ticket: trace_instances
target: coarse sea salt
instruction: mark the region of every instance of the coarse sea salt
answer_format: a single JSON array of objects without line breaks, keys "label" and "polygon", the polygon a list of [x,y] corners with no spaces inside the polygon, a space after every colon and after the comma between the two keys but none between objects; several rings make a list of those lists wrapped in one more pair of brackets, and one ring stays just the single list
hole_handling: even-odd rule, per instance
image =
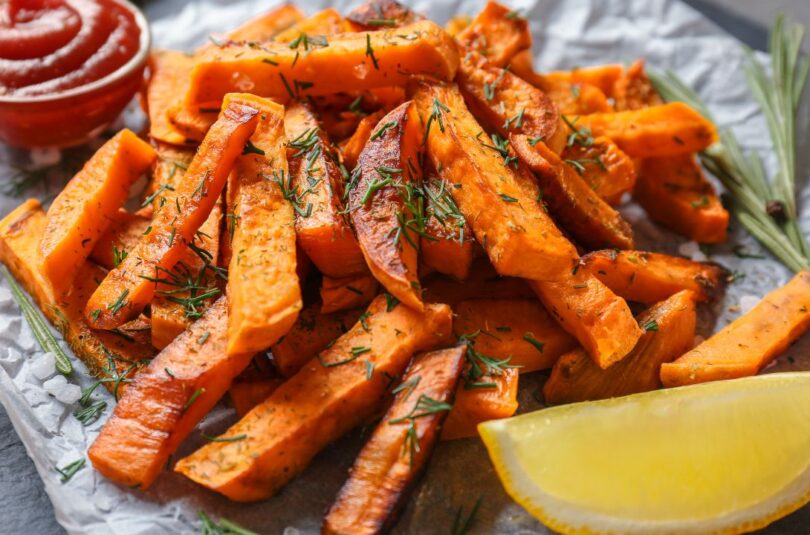
[{"label": "coarse sea salt", "polygon": [[30,157],[33,169],[38,169],[54,165],[60,162],[62,158],[61,152],[58,148],[54,148],[35,148],[30,151]]},{"label": "coarse sea salt", "polygon": [[43,383],[43,387],[46,392],[55,397],[57,392],[67,384],[66,378],[62,375],[56,375],[56,376],[48,380]]},{"label": "coarse sea salt", "polygon": [[54,397],[59,401],[67,405],[71,405],[75,403],[80,399],[82,394],[81,389],[78,385],[67,383],[55,392]]},{"label": "coarse sea salt", "polygon": [[52,376],[56,373],[55,364],[55,354],[51,352],[47,352],[35,357],[32,361],[30,367],[31,372],[38,380],[45,380]]}]

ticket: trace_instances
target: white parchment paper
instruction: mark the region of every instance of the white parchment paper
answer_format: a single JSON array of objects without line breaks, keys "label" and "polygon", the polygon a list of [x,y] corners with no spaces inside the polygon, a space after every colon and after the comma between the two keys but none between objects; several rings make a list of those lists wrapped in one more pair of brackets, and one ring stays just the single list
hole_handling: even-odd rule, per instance
[{"label": "white parchment paper", "polygon": [[[196,512],[204,510],[214,517],[222,515],[260,533],[318,533],[323,510],[330,504],[363,440],[358,431],[325,450],[300,477],[269,501],[253,504],[234,504],[168,471],[147,493],[119,487],[104,479],[88,465],[63,485],[54,469],[82,457],[111,409],[97,423],[84,428],[71,414],[75,407],[67,407],[50,397],[30,372],[30,362],[40,351],[9,293],[6,280],[0,281],[0,397],[42,478],[59,522],[71,533],[120,534],[194,533],[200,530]],[[761,150],[770,171],[774,166],[767,129],[745,85],[740,44],[678,0],[512,0],[532,23],[536,64],[540,70],[629,61],[643,55],[652,69],[673,69],[705,99],[723,127],[732,127],[745,148]],[[505,495],[479,440],[470,439],[441,444],[396,531],[400,533],[448,533],[458,507],[470,508],[480,496],[484,497],[473,533],[545,533],[549,532]],[[758,254],[762,249],[734,223],[728,244],[702,251],[647,221],[637,205],[622,209],[637,231],[639,248],[713,259],[746,276],[729,288],[725,301],[702,313],[701,334],[705,335],[739,315],[738,304],[747,305],[789,279],[790,273],[774,260],[737,259],[731,252],[734,245],[744,245]],[[169,0],[151,3],[146,12],[153,24],[154,42],[159,47],[192,50],[211,33],[223,32],[280,2],[275,1]],[[476,14],[484,0],[417,0],[408,3],[442,24],[453,14]],[[810,369],[806,340],[779,359],[773,370]],[[532,373],[521,378],[521,412],[539,407],[535,396],[544,376]],[[214,435],[234,420],[232,411],[220,407],[201,426]],[[0,148],[0,177],[11,174],[11,165],[26,164],[27,155]],[[82,364],[76,360],[72,381],[86,387],[90,383]],[[298,3],[309,13],[330,5],[325,0],[302,0]],[[0,195],[0,215],[5,215],[21,200]],[[196,432],[177,455],[184,455],[201,445]],[[339,0],[332,5],[345,12],[358,2]],[[809,229],[810,210],[805,210],[803,229]],[[101,388],[95,397],[114,403]],[[806,205],[810,192],[806,187],[801,197]],[[30,193],[47,196],[41,189]]]}]

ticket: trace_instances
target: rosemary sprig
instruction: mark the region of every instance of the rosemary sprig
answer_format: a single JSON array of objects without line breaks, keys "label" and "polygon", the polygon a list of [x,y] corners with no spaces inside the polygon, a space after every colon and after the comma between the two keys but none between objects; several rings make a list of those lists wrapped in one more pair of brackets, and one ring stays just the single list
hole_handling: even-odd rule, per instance
[{"label": "rosemary sprig", "polygon": [[[747,72],[752,91],[760,104],[766,117],[780,168],[779,172],[769,182],[760,155],[752,151],[746,156],[735,136],[727,129],[719,129],[719,141],[700,154],[703,165],[721,181],[730,194],[733,210],[744,227],[790,269],[796,271],[810,267],[810,256],[807,243],[798,227],[795,199],[795,114],[808,74],[808,57],[800,57],[800,45],[805,31],[801,25],[793,24],[786,28],[783,19],[778,17],[772,29],[770,47],[773,65],[773,79],[769,80],[749,51]],[[714,122],[713,117],[698,95],[671,72],[649,74],[651,79],[664,100],[684,101],[708,119]]]},{"label": "rosemary sprig", "polygon": [[201,535],[257,535],[256,533],[240,526],[221,516],[218,523],[213,521],[205,512],[201,511],[197,513],[201,523]]},{"label": "rosemary sprig", "polygon": [[86,462],[86,458],[81,458],[61,468],[57,467],[55,469],[61,476],[60,481],[64,483],[70,480],[79,470],[85,466]]},{"label": "rosemary sprig", "polygon": [[35,337],[43,351],[48,352],[52,352],[55,356],[55,366],[57,371],[64,375],[70,375],[73,370],[72,364],[68,357],[62,349],[53,335],[48,325],[25,294],[17,282],[5,266],[2,266],[2,272],[4,276],[9,282],[12,294],[28,324],[31,328]]}]

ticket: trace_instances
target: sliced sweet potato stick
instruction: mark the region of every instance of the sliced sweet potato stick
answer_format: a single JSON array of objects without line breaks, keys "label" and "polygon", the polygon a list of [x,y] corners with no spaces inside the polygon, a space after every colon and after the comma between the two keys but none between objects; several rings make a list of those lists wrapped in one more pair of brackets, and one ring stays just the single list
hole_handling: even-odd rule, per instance
[{"label": "sliced sweet potato stick", "polygon": [[298,244],[322,274],[337,278],[352,276],[367,271],[365,260],[352,229],[343,213],[343,178],[341,174],[337,152],[325,133],[319,127],[317,119],[306,105],[296,102],[286,106],[284,120],[287,142],[287,157],[289,164],[288,182],[285,186],[284,194],[291,202],[295,211],[295,231]]},{"label": "sliced sweet potato stick", "polygon": [[696,315],[694,294],[688,290],[684,290],[657,304],[640,315],[638,321],[646,331],[628,356],[618,363],[605,370],[598,367],[582,348],[576,349],[562,356],[554,366],[550,377],[544,386],[544,396],[547,403],[555,404],[602,399],[655,390],[661,386],[659,376],[661,365],[677,358],[692,346],[695,333]]},{"label": "sliced sweet potato stick", "polygon": [[330,344],[348,331],[358,320],[364,311],[361,307],[330,314],[325,314],[320,311],[320,305],[314,304],[302,310],[296,322],[287,334],[276,344],[271,347],[274,365],[280,374],[285,377],[290,377],[299,371],[302,367]]},{"label": "sliced sweet potato stick", "polygon": [[516,366],[519,373],[526,373],[550,368],[562,354],[577,346],[576,340],[559,325],[536,299],[474,299],[460,302],[454,309],[456,316],[453,328],[457,336],[475,336],[475,350],[487,356],[500,360],[508,360],[508,364]]},{"label": "sliced sweet potato stick", "polygon": [[482,257],[474,260],[468,277],[462,282],[440,275],[433,275],[425,280],[425,301],[447,303],[455,308],[459,302],[474,299],[516,299],[525,298],[533,292],[523,279],[511,277],[501,277],[494,269],[487,258]]},{"label": "sliced sweet potato stick", "polygon": [[615,294],[598,279],[582,268],[575,268],[561,274],[559,279],[552,281],[530,281],[529,283],[540,298],[548,311],[555,317],[562,327],[574,336],[587,351],[596,364],[604,369],[619,361],[629,353],[644,332],[637,324],[626,302]]},{"label": "sliced sweet potato stick", "polygon": [[354,31],[374,30],[383,27],[395,27],[425,19],[422,15],[415,12],[395,0],[369,0],[352,10],[346,17]]},{"label": "sliced sweet potato stick", "polygon": [[[149,120],[149,133],[152,138],[161,142],[176,145],[183,145],[189,142],[187,131],[179,128],[170,120],[169,112],[178,104],[178,97],[183,95],[187,91],[188,83],[188,78],[194,63],[193,57],[178,51],[155,49],[150,56],[150,65],[151,75],[145,90],[145,99]],[[217,116],[214,112],[212,120]]]},{"label": "sliced sweet potato stick", "polygon": [[406,305],[419,310],[423,307],[418,276],[417,253],[420,235],[424,234],[425,219],[424,208],[418,193],[421,176],[420,161],[422,130],[416,108],[409,100],[383,117],[362,152],[347,193],[350,215],[362,253],[372,274],[389,292]]},{"label": "sliced sweet potato stick", "polygon": [[[224,35],[228,40],[245,42],[262,43],[272,39],[280,33],[306,20],[300,9],[294,5],[287,3],[279,6],[265,13],[253,18]],[[212,42],[205,45],[205,49],[217,45]]]},{"label": "sliced sweet potato stick", "polygon": [[236,158],[243,150],[247,140],[255,128],[259,117],[256,109],[236,104],[224,109],[220,117],[209,132],[186,173],[175,189],[176,206],[161,210],[156,214],[151,231],[142,238],[138,245],[119,266],[110,272],[90,299],[85,310],[88,323],[95,328],[113,328],[136,316],[151,300],[156,289],[155,280],[161,277],[161,270],[172,269],[185,247],[208,216],[219,198],[228,175]]},{"label": "sliced sweet potato stick", "polygon": [[330,535],[373,534],[384,532],[394,524],[411,490],[426,467],[434,447],[438,442],[441,427],[452,405],[458,379],[464,364],[465,347],[461,346],[416,355],[395,392],[395,399],[355,460],[348,477],[325,516],[321,533]]},{"label": "sliced sweet potato stick", "polygon": [[[163,284],[159,284],[150,306],[152,322],[152,344],[157,348],[162,349],[189,327],[194,320],[199,318],[207,308],[221,292],[217,284],[226,277],[214,267],[219,254],[220,234],[222,215],[222,202],[218,200],[205,221],[195,234],[190,247],[186,247],[179,260],[171,270],[162,273]],[[174,203],[174,195],[166,195],[172,199],[169,203]]]},{"label": "sliced sweet potato stick", "polygon": [[566,127],[562,122],[557,108],[548,96],[532,85],[511,73],[507,68],[497,68],[481,63],[480,57],[474,54],[467,54],[461,62],[458,77],[459,88],[469,109],[477,119],[504,138],[512,134],[525,134],[533,145],[542,141],[559,153],[565,145],[568,134]]},{"label": "sliced sweet potato stick", "polygon": [[115,268],[125,258],[129,251],[135,248],[146,230],[151,223],[151,218],[143,216],[120,209],[112,218],[110,225],[97,241],[90,255],[90,259],[94,262],[108,270]]},{"label": "sliced sweet potato stick", "polygon": [[697,152],[706,148],[717,140],[717,133],[714,125],[689,106],[679,101],[643,109],[609,113],[597,113],[568,118],[570,124],[590,130],[594,136],[605,136],[611,138],[628,156],[643,158],[680,155]]},{"label": "sliced sweet potato stick", "polygon": [[234,253],[230,261],[228,281],[229,315],[228,353],[238,354],[262,351],[278,341],[293,325],[302,306],[300,287],[296,269],[296,245],[293,206],[287,193],[289,185],[287,162],[285,151],[284,110],[282,106],[266,99],[246,94],[230,94],[222,105],[251,107],[260,111],[260,120],[243,155],[237,158],[234,170],[237,177],[234,209],[237,222],[232,244]]},{"label": "sliced sweet potato stick", "polygon": [[645,72],[643,60],[637,60],[616,79],[608,94],[614,98],[614,106],[617,111],[640,109],[650,106],[655,106],[664,104]]},{"label": "sliced sweet potato stick", "polygon": [[726,269],[716,264],[699,262],[663,254],[635,251],[604,250],[591,252],[581,258],[581,268],[586,269],[599,279],[615,293],[626,300],[652,304],[662,301],[682,290],[691,290],[698,301],[709,301],[717,299],[724,290],[729,274]]},{"label": "sliced sweet potato stick", "polygon": [[660,158],[646,158],[640,162],[638,178],[633,191],[635,197],[644,208],[650,219],[680,234],[700,243],[720,243],[726,240],[729,221],[729,213],[723,206],[714,188],[704,174],[694,155],[688,155]]},{"label": "sliced sweet potato stick", "polygon": [[350,170],[354,169],[358,161],[360,154],[371,136],[376,126],[385,114],[383,110],[378,111],[363,117],[360,121],[353,134],[341,145],[341,151],[345,165]]},{"label": "sliced sweet potato stick", "polygon": [[167,204],[169,200],[166,196],[175,191],[177,184],[183,176],[195,154],[195,149],[188,147],[180,147],[160,142],[154,142],[157,158],[153,167],[151,178],[143,193],[143,201],[140,209],[145,210],[151,205],[153,213]]},{"label": "sliced sweet potato stick", "polygon": [[[429,21],[420,21],[400,28],[370,32],[348,33],[332,36],[319,47],[312,43],[307,51],[292,48],[286,43],[269,44],[259,48],[226,44],[222,48],[206,51],[198,61],[191,75],[191,87],[186,100],[187,107],[222,99],[226,93],[239,90],[246,83],[253,83],[252,92],[259,95],[280,99],[296,96],[319,95],[404,84],[412,74],[429,74],[445,81],[454,78],[458,62],[458,54],[453,40],[440,27]],[[331,72],[328,81],[322,79],[323,72]]]},{"label": "sliced sweet potato stick", "polygon": [[458,385],[453,407],[444,424],[441,436],[441,440],[451,440],[478,436],[477,425],[488,420],[507,418],[514,415],[518,407],[517,397],[519,377],[517,368],[507,368],[499,375],[481,377],[481,381],[495,385],[495,387],[466,389],[463,384]]},{"label": "sliced sweet potato stick", "polygon": [[264,401],[274,391],[285,381],[279,378],[270,378],[268,379],[260,379],[245,381],[235,381],[231,386],[228,393],[235,410],[240,418],[244,416],[257,405]]},{"label": "sliced sweet potato stick", "polygon": [[486,58],[489,63],[496,67],[505,67],[516,53],[531,47],[532,41],[528,21],[507,7],[494,1],[489,1],[485,7],[470,23],[467,27],[458,33],[455,37],[460,46],[469,51],[475,52]]},{"label": "sliced sweet potato stick", "polygon": [[437,178],[436,170],[430,169],[428,177],[424,180],[423,189],[425,196],[425,210],[426,218],[425,233],[420,242],[421,262],[429,269],[463,280],[468,277],[475,257],[480,248],[475,241],[472,232],[449,191],[450,185]]},{"label": "sliced sweet potato stick", "polygon": [[106,477],[120,484],[147,489],[164,469],[169,458],[199,422],[226,392],[232,381],[250,362],[252,354],[226,355],[228,314],[227,300],[223,296],[210,308],[205,315],[155,357],[149,365],[141,371],[119,401],[113,413],[88,451],[88,456],[96,469]]},{"label": "sliced sweet potato stick", "polygon": [[664,364],[661,369],[661,381],[666,387],[680,386],[716,380],[737,378],[755,375],[786,349],[810,328],[810,271],[805,270],[798,273],[790,282],[766,295],[757,306],[673,362]]},{"label": "sliced sweet potato stick", "polygon": [[378,280],[369,273],[338,279],[325,276],[323,278],[320,293],[322,304],[321,312],[326,314],[364,306],[370,302],[378,293],[379,285]]},{"label": "sliced sweet potato stick", "polygon": [[311,459],[324,447],[375,413],[384,401],[390,377],[401,374],[413,353],[448,342],[451,335],[451,310],[445,305],[427,305],[422,312],[400,305],[388,311],[385,297],[379,295],[369,307],[366,321],[358,324],[271,394],[269,398],[255,408],[226,432],[225,436],[245,436],[241,441],[211,443],[177,463],[175,470],[204,486],[237,501],[253,501],[268,498],[304,469]]},{"label": "sliced sweet potato stick", "polygon": [[419,80],[413,86],[415,102],[424,123],[427,156],[442,178],[455,186],[449,189],[453,198],[495,267],[500,274],[535,279],[553,278],[560,270],[570,270],[577,258],[575,249],[554,224],[538,199],[539,192],[534,185],[516,173],[517,160],[509,151],[505,141],[498,138],[495,143],[486,135],[467,109],[459,91],[453,86]]},{"label": "sliced sweet potato stick", "polygon": [[634,245],[632,229],[619,213],[603,200],[596,193],[577,172],[577,163],[574,159],[564,161],[541,141],[534,143],[524,134],[512,134],[509,138],[511,144],[521,161],[527,165],[534,174],[543,193],[543,199],[558,222],[574,237],[577,242],[590,249],[605,247],[612,247],[620,249],[630,249]]},{"label": "sliced sweet potato stick", "polygon": [[155,151],[128,129],[124,129],[104,144],[69,182],[54,200],[48,211],[48,224],[44,232],[40,246],[43,273],[48,277],[57,293],[64,291],[72,281],[75,271],[90,254],[99,238],[110,225],[118,211],[127,199],[132,185],[152,164],[156,157]]},{"label": "sliced sweet potato stick", "polygon": [[636,168],[632,159],[626,154],[609,138],[603,136],[595,138],[569,138],[572,142],[566,145],[559,157],[574,167],[578,173],[598,196],[613,206],[620,205],[623,195],[632,191],[637,179]]},{"label": "sliced sweet potato stick", "polygon": [[126,385],[137,372],[154,354],[154,350],[143,337],[143,329],[148,330],[148,322],[140,319],[125,325],[113,332],[91,330],[84,318],[82,312],[86,301],[104,275],[104,269],[84,260],[80,261],[72,287],[70,292],[56,299],[49,283],[41,271],[39,248],[39,243],[47,224],[46,216],[37,200],[31,199],[19,206],[0,221],[0,259],[23,288],[33,297],[43,314],[62,334],[76,356],[83,361],[92,375],[98,378],[113,393],[122,393]]},{"label": "sliced sweet potato stick", "polygon": [[624,74],[625,68],[620,64],[607,64],[587,67],[578,67],[568,71],[555,71],[543,73],[543,77],[552,83],[557,82],[566,82],[572,84],[588,84],[597,88],[609,97],[615,97],[615,89],[617,82],[621,79]]},{"label": "sliced sweet potato stick", "polygon": [[279,43],[287,43],[294,49],[299,50],[303,53],[309,50],[310,46],[319,46],[315,43],[311,43],[302,39],[296,42],[302,35],[314,37],[313,41],[317,41],[320,36],[327,36],[352,31],[346,19],[334,8],[326,8],[293,24],[284,30],[275,34],[273,40]]}]

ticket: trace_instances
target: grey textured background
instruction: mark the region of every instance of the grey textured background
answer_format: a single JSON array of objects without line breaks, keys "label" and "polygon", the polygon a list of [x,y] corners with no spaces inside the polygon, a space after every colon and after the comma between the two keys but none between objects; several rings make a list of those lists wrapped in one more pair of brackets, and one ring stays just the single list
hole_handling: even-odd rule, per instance
[{"label": "grey textured background", "polygon": [[[55,521],[52,507],[35,470],[12,426],[4,409],[0,405],[0,534],[35,534],[40,535],[63,534],[64,530]],[[804,0],[684,0],[689,4],[703,12],[728,31],[755,48],[764,48],[766,36],[765,28],[777,12],[782,11],[810,28],[810,1]],[[774,524],[763,532],[771,535],[794,535],[810,532],[810,508],[807,507],[787,518]],[[810,39],[803,47],[810,52]]]}]

